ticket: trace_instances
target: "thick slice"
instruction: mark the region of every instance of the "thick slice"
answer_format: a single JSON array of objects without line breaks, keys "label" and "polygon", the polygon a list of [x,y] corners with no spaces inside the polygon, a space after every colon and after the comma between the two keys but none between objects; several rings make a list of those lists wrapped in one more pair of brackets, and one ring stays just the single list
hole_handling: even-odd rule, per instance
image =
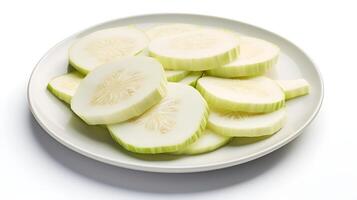
[{"label": "thick slice", "polygon": [[208,127],[215,132],[222,135],[233,137],[256,137],[261,136],[270,135],[275,133],[282,128],[286,117],[286,111],[284,107],[280,109],[271,113],[259,114],[253,114],[240,112],[222,111],[213,111],[211,110],[208,121]]},{"label": "thick slice", "polygon": [[276,81],[280,87],[281,87],[285,94],[285,98],[286,100],[301,96],[308,94],[310,89],[310,85],[309,84],[306,80],[302,79],[297,79],[295,80],[276,80]]},{"label": "thick slice", "polygon": [[268,71],[273,65],[277,62],[280,50],[277,46],[269,42],[256,38],[248,37],[244,37],[240,36],[240,55],[236,60],[221,67],[207,71],[208,75],[230,78],[234,77],[251,76],[261,75]]},{"label": "thick slice", "polygon": [[83,78],[83,75],[77,72],[70,72],[70,73],[59,76],[50,81],[47,88],[54,95],[61,100],[62,100],[67,103],[70,103],[72,98],[76,91],[80,83]]},{"label": "thick slice", "polygon": [[283,92],[276,82],[266,77],[257,77],[241,79],[226,79],[206,76],[198,80],[196,87],[201,93],[211,107],[221,110],[238,111],[255,113],[272,112],[284,106],[284,101],[285,97]]},{"label": "thick slice", "polygon": [[136,116],[140,115],[157,103],[166,95],[166,80],[163,69],[160,63],[153,59],[148,57],[130,57],[122,58],[114,62],[106,64],[94,70],[83,79],[71,101],[71,109],[88,124],[109,124],[121,122]]},{"label": "thick slice", "polygon": [[205,127],[208,114],[208,109],[205,101],[199,93],[193,88],[185,85],[174,83],[169,83],[167,88],[168,92],[164,99],[161,102],[139,117],[125,122],[107,126],[110,132],[115,141],[116,141],[129,151],[140,153],[148,153],[153,154],[157,153],[174,152],[183,148],[196,141],[196,140],[201,134]]},{"label": "thick slice", "polygon": [[175,23],[173,24],[168,24],[156,26],[151,28],[146,31],[146,33],[149,37],[152,40],[165,37],[177,35],[197,30],[199,29],[199,27],[195,25],[189,24]]},{"label": "thick slice", "polygon": [[[69,103],[82,79],[84,78],[84,76],[78,72],[73,72],[57,77],[51,81],[48,85],[48,89],[57,97],[67,103]],[[165,75],[168,81],[172,82],[176,82],[180,81],[186,77],[191,72],[187,71],[169,70],[165,70]],[[195,82],[199,78],[201,74],[196,74],[193,72],[189,78],[189,79],[183,81],[183,83],[187,83],[189,85]]]},{"label": "thick slice", "polygon": [[133,27],[120,27],[114,28],[106,29],[94,32],[81,38],[73,44],[69,50],[69,60],[71,65],[79,71],[84,74],[88,73],[98,66],[105,64],[114,60],[121,57],[135,55],[140,52],[148,46],[149,40],[145,33],[140,30]]},{"label": "thick slice", "polygon": [[175,70],[165,70],[165,75],[168,81],[172,82],[176,82],[180,81],[186,77],[190,73],[189,71]]},{"label": "thick slice", "polygon": [[211,69],[224,65],[236,59],[239,53],[239,39],[232,33],[223,30],[207,29],[202,29],[200,30],[186,33],[154,40],[151,42],[148,48],[150,56],[154,57],[162,63],[165,69],[194,71],[199,71]]},{"label": "thick slice", "polygon": [[205,153],[213,151],[221,147],[230,141],[230,137],[225,136],[218,134],[215,133],[208,129],[205,129],[203,133],[196,142],[188,146],[182,150],[177,152],[174,152],[174,154],[183,154],[192,155]]},{"label": "thick slice", "polygon": [[179,83],[192,86],[195,87],[198,79],[202,77],[203,72],[190,72],[189,75],[184,78],[180,81],[179,82]]}]

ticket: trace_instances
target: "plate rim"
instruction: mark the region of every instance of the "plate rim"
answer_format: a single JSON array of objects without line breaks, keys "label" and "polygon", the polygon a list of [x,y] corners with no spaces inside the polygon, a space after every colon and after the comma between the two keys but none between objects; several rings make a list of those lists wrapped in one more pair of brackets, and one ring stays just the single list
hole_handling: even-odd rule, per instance
[{"label": "plate rim", "polygon": [[[57,43],[46,52],[36,64],[31,73],[27,85],[27,101],[31,112],[40,127],[59,143],[76,152],[82,155],[95,160],[101,162],[115,166],[140,171],[166,173],[182,173],[201,172],[215,170],[229,167],[245,163],[256,159],[266,155],[280,148],[289,143],[301,135],[304,129],[310,125],[313,120],[314,120],[321,109],[324,97],[324,82],[320,70],[308,54],[294,43],[278,34],[257,26],[229,18],[212,15],[195,14],[187,13],[149,13],[151,14],[134,15],[126,17],[118,18],[102,22],[86,28],[73,34]],[[312,114],[304,124],[286,138],[276,143],[275,144],[246,156],[236,159],[232,159],[225,161],[216,162],[209,164],[203,164],[192,166],[168,166],[162,167],[149,164],[142,164],[138,165],[123,161],[118,162],[102,156],[100,156],[77,147],[70,142],[63,140],[59,137],[47,126],[43,119],[40,119],[37,114],[38,112],[33,104],[33,98],[30,93],[33,76],[44,59],[55,49],[67,40],[73,38],[79,34],[94,28],[100,26],[122,20],[158,16],[169,16],[177,16],[210,18],[214,18],[220,20],[227,20],[249,26],[253,28],[262,30],[280,38],[284,40],[301,52],[312,64],[316,72],[321,89],[318,103]]]}]

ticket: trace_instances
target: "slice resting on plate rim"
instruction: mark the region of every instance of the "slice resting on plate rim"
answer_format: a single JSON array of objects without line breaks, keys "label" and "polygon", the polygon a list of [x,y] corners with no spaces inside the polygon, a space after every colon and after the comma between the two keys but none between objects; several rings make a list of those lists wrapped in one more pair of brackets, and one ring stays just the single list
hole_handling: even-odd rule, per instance
[{"label": "slice resting on plate rim", "polygon": [[84,76],[78,72],[74,71],[57,77],[51,80],[48,85],[47,87],[50,92],[55,95],[58,99],[62,100],[67,103],[70,104],[71,100],[77,89]]},{"label": "slice resting on plate rim", "polygon": [[280,87],[281,87],[285,94],[285,99],[287,100],[301,96],[306,95],[310,92],[310,86],[308,82],[306,80],[302,79],[296,79],[294,80],[276,80],[276,81]]}]

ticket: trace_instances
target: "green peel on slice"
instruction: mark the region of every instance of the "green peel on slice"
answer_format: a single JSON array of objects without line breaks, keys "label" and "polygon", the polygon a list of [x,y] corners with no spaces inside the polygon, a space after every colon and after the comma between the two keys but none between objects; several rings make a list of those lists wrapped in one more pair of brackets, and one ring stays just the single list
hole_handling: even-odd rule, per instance
[{"label": "green peel on slice", "polygon": [[[70,72],[72,73],[65,74],[55,78],[55,79],[51,80],[49,84],[48,85],[48,90],[61,100],[65,101],[66,103],[70,104],[70,101],[74,94],[78,86],[84,77],[85,76],[78,72]],[[201,75],[203,73],[198,73],[186,71],[172,70],[165,70],[165,75],[167,79],[167,81],[172,82],[178,82],[193,86],[193,85],[198,79]],[[189,78],[187,76],[190,74]]]},{"label": "green peel on slice", "polygon": [[163,69],[160,63],[153,59],[148,57],[140,57],[136,56],[123,58],[111,63],[102,66],[94,70],[83,79],[77,89],[71,101],[71,109],[88,124],[94,125],[97,124],[109,124],[118,123],[140,115],[159,102],[165,96],[167,84]]},{"label": "green peel on slice", "polygon": [[72,73],[65,74],[57,77],[50,81],[47,87],[49,91],[59,99],[69,104],[70,104],[72,98],[83,77],[83,75],[77,72],[70,72]]},{"label": "green peel on slice", "polygon": [[203,72],[190,72],[187,76],[178,82],[179,83],[192,86],[193,87],[195,87],[198,79],[202,77]]},{"label": "green peel on slice", "polygon": [[278,59],[279,54],[280,50],[277,46],[271,43],[261,39],[249,37],[241,36],[240,39],[240,54],[238,58],[232,62],[222,66],[218,68],[207,71],[207,75],[222,77],[230,78],[237,77],[254,76],[261,75],[265,73],[275,65]]},{"label": "green peel on slice", "polygon": [[218,134],[215,133],[208,129],[205,129],[203,133],[198,139],[197,141],[192,144],[191,144],[182,150],[177,152],[174,152],[174,154],[181,154],[192,155],[206,153],[213,151],[223,146],[229,142],[230,141],[230,137],[225,136]]},{"label": "green peel on slice", "polygon": [[161,38],[151,41],[148,48],[149,52],[149,55],[155,58],[161,63],[162,63],[165,69],[177,70],[198,71],[207,70],[222,66],[236,59],[239,53],[239,39],[233,34],[225,31],[213,29],[202,29],[197,31],[193,31],[173,36]]},{"label": "green peel on slice", "polygon": [[186,76],[190,74],[190,72],[189,71],[175,70],[165,70],[165,75],[167,79],[167,81],[172,82],[178,82],[185,78]]},{"label": "green peel on slice", "polygon": [[198,30],[200,27],[196,25],[179,23],[176,23],[172,24],[167,24],[155,26],[145,31],[145,32],[151,40],[162,38],[166,37],[173,36],[185,33]]},{"label": "green peel on slice", "polygon": [[149,55],[147,48],[144,49],[135,55],[136,56],[144,56],[148,57]]},{"label": "green peel on slice", "polygon": [[80,72],[84,74],[88,73],[94,69],[99,66],[110,62],[122,57],[135,55],[141,52],[146,48],[149,42],[148,38],[144,32],[134,27],[130,26],[120,27],[101,30],[94,32],[79,39],[70,47],[69,52],[69,60],[70,64]]},{"label": "green peel on slice", "polygon": [[275,133],[282,128],[285,121],[286,115],[286,108],[282,108],[278,110],[270,113],[260,114],[245,113],[241,112],[221,111],[217,111],[211,110],[208,120],[208,128],[219,134],[230,137],[257,137],[262,136],[271,135]]},{"label": "green peel on slice", "polygon": [[211,108],[222,110],[237,111],[255,113],[263,113],[275,111],[283,107],[285,102],[285,98],[284,93],[276,83],[276,82],[266,77],[258,77],[239,79],[228,79],[206,76],[199,79],[196,86]]},{"label": "green peel on slice", "polygon": [[208,115],[208,108],[205,101],[199,93],[193,88],[185,85],[174,83],[168,83],[167,90],[167,94],[161,102],[153,107],[142,115],[133,119],[122,123],[110,125],[107,126],[114,140],[116,141],[126,149],[133,152],[151,154],[173,152],[179,151],[197,140],[205,128]]},{"label": "green peel on slice", "polygon": [[309,84],[306,80],[302,79],[298,79],[294,80],[276,80],[277,84],[281,87],[285,94],[285,99],[287,100],[301,96],[309,94],[310,89],[310,85]]}]

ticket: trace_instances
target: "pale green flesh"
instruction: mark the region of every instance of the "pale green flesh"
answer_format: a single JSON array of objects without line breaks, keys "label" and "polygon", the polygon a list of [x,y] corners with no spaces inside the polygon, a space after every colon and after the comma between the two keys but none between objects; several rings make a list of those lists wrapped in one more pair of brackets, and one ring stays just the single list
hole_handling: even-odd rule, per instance
[{"label": "pale green flesh", "polygon": [[[172,82],[178,82],[185,78],[190,72],[189,71],[179,70],[165,70],[165,75],[167,79],[167,81]],[[138,54],[135,56],[148,56],[148,51],[149,50],[145,49]]]},{"label": "pale green flesh", "polygon": [[219,134],[231,137],[256,137],[274,134],[281,129],[285,121],[286,115],[286,111],[284,107],[278,110],[270,113],[262,114],[252,114],[239,112],[219,111],[210,110],[210,113],[208,121],[208,128]]},{"label": "pale green flesh", "polygon": [[185,85],[174,83],[169,83],[167,88],[168,92],[163,100],[141,116],[132,120],[117,124],[107,126],[114,140],[116,141],[126,149],[133,152],[151,154],[171,152],[179,151],[198,139],[205,127],[208,114],[208,109],[205,101],[195,89]]},{"label": "pale green flesh", "polygon": [[226,79],[206,76],[198,79],[196,87],[200,92],[210,106],[211,107],[219,110],[238,111],[254,113],[263,113],[275,111],[284,106],[285,100],[284,102],[285,97],[283,92],[279,86],[272,80],[266,77],[257,77],[241,79]]},{"label": "pale green flesh", "polygon": [[[56,78],[49,83],[48,88],[55,96],[64,101],[67,103],[70,103],[70,101],[74,94],[78,86],[84,77],[85,76],[78,72],[70,72],[72,73],[65,74],[61,76]],[[172,82],[179,82],[183,79],[188,75],[191,73],[188,71],[179,71],[165,70],[165,75],[167,79],[167,81]],[[183,83],[190,85],[194,83],[199,78],[198,74],[192,73],[193,75],[190,76],[189,79],[183,80]],[[60,77],[61,81],[62,84],[63,85],[57,83]],[[64,83],[65,86],[63,86]]]},{"label": "pale green flesh", "polygon": [[208,29],[203,29],[186,33],[175,36],[161,38],[151,41],[148,48],[149,52],[149,55],[155,58],[161,63],[162,63],[165,69],[193,71],[201,71],[215,68],[228,63],[236,59],[239,53],[239,40],[234,34],[220,30]]},{"label": "pale green flesh", "polygon": [[47,88],[54,95],[61,100],[69,104],[82,79],[83,79],[83,75],[77,72],[70,72],[70,73],[59,76],[50,81]]},{"label": "pale green flesh", "polygon": [[178,83],[193,86],[191,87],[195,87],[198,79],[201,78],[203,73],[201,72],[190,72],[187,76],[178,82]]},{"label": "pale green flesh", "polygon": [[280,87],[281,87],[285,94],[285,99],[287,100],[301,96],[307,95],[308,94],[310,90],[310,86],[308,82],[306,80],[302,79],[298,79],[294,80],[276,80],[276,81]]},{"label": "pale green flesh", "polygon": [[167,81],[172,82],[178,82],[180,81],[189,75],[190,73],[189,71],[175,70],[165,70],[165,75],[167,79]]},{"label": "pale green flesh", "polygon": [[199,137],[197,141],[191,144],[182,150],[177,152],[174,152],[174,154],[181,154],[192,155],[206,153],[213,151],[223,146],[229,142],[230,138],[230,137],[225,136],[217,134],[208,129],[205,129],[203,134]]},{"label": "pale green flesh", "polygon": [[238,58],[232,62],[222,66],[218,68],[207,71],[208,76],[209,75],[228,78],[239,77],[254,76],[261,75],[267,72],[277,62],[279,54],[279,48],[275,45],[266,41],[260,39],[242,36],[240,38],[240,54]]},{"label": "pale green flesh", "polygon": [[178,23],[174,24],[167,24],[155,26],[145,31],[145,33],[149,36],[150,40],[158,39],[160,38],[178,35],[181,34],[193,31],[198,30],[200,27],[190,24],[183,24]]},{"label": "pale green flesh", "polygon": [[134,56],[120,59],[115,62],[104,65],[94,70],[83,79],[71,101],[71,109],[88,124],[94,125],[97,124],[107,124],[118,123],[140,115],[159,102],[166,95],[166,80],[163,69],[160,63],[153,59],[148,57],[142,57]]},{"label": "pale green flesh", "polygon": [[94,32],[79,39],[73,44],[69,50],[69,63],[80,72],[84,74],[88,73],[99,66],[112,62],[123,57],[136,55],[141,52],[148,46],[149,40],[145,33],[138,29],[129,25],[124,27],[120,27],[105,29]]},{"label": "pale green flesh", "polygon": [[[232,139],[249,138],[255,141],[255,138],[266,138],[280,130],[285,123],[286,115],[285,101],[294,98],[308,94],[310,90],[310,84],[305,79],[287,80],[274,80],[261,76],[270,70],[277,62],[280,49],[275,45],[263,40],[239,35],[228,30],[222,30],[188,24],[165,24],[148,29],[144,32],[131,26],[106,29],[93,33],[78,39],[69,51],[69,62],[77,71],[56,77],[48,83],[47,89],[55,96],[66,103],[70,104],[71,109],[88,124],[107,127],[113,139],[128,151],[145,154],[155,154],[166,153],[180,155],[192,155],[210,152],[222,147]],[[136,91],[138,86],[128,87],[128,93],[136,95],[136,92],[143,95],[132,103],[121,100],[114,105],[92,105],[89,100],[98,88],[99,81],[104,85],[109,85],[103,80],[104,75],[95,75],[99,69],[120,62],[126,62],[120,59],[148,59],[157,66],[148,71],[152,64],[147,67],[146,61],[139,62],[130,67],[144,73],[144,79],[151,79],[141,84],[151,88],[150,92]],[[109,94],[106,99],[116,99],[115,94]],[[124,89],[112,88],[110,91],[122,91]],[[108,102],[99,95],[100,102]],[[94,50],[91,55],[87,52],[88,48]],[[149,78],[155,73],[159,75],[154,78]],[[89,47],[92,43],[99,48]],[[206,41],[218,41],[211,44]],[[173,108],[177,103],[180,108]],[[131,76],[126,73],[123,77]]]}]

